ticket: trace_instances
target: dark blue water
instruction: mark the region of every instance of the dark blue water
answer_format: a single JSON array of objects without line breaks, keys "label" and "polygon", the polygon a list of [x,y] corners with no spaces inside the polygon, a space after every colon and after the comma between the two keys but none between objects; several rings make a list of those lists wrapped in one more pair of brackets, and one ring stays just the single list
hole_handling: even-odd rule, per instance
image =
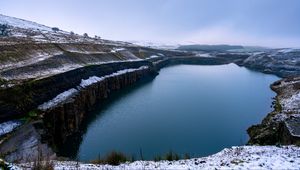
[{"label": "dark blue water", "polygon": [[99,154],[104,155],[113,150],[120,151],[129,155],[134,155],[137,159],[141,148],[145,159],[153,159],[154,155],[164,154],[171,150],[180,154],[189,153],[192,157],[203,156],[215,153],[226,147],[245,144],[249,138],[245,130],[250,126],[260,122],[267,113],[271,111],[271,107],[272,97],[276,95],[269,87],[270,84],[278,79],[278,77],[251,71],[233,64],[228,65],[214,66],[204,66],[182,65],[168,67],[161,70],[159,75],[152,81],[137,87],[129,93],[123,94],[118,97],[107,107],[102,108],[99,112],[97,117],[89,124],[88,129],[79,148],[77,156],[80,160],[87,160],[96,159]]}]

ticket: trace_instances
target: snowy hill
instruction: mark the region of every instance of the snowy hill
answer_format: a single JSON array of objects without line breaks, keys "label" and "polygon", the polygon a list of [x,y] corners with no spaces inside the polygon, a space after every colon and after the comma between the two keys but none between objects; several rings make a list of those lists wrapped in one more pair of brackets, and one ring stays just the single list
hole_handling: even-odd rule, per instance
[{"label": "snowy hill", "polygon": [[46,26],[30,21],[25,20],[12,17],[7,16],[0,14],[0,24],[6,24],[10,26],[24,29],[41,30],[48,31],[52,31],[52,28]]},{"label": "snowy hill", "polygon": [[[111,62],[129,61],[145,59],[153,55],[158,55],[159,53],[153,53],[153,50],[129,43],[118,41],[105,40],[98,37],[90,37],[87,35],[79,35],[72,32],[68,32],[42,25],[37,23],[0,14],[0,26],[2,25],[7,33],[6,35],[1,35],[1,28],[0,32],[0,87],[6,87],[1,85],[1,82],[18,82],[29,79],[43,78],[93,64],[101,64]],[[9,83],[9,87],[13,83]]]}]

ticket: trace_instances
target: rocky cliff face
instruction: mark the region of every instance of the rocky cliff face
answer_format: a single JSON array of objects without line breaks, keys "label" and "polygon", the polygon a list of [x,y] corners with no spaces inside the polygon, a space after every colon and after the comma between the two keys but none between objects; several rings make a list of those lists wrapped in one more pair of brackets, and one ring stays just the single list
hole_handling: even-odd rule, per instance
[{"label": "rocky cliff face", "polygon": [[139,80],[148,76],[154,76],[158,73],[151,68],[145,66],[145,69],[138,69],[131,72],[127,72],[123,74],[118,74],[110,76],[99,81],[84,87],[76,88],[79,90],[70,96],[63,102],[53,107],[49,108],[42,112],[44,124],[45,124],[47,131],[48,138],[51,143],[51,145],[60,146],[66,141],[67,137],[79,132],[81,128],[83,120],[87,117],[89,112],[93,107],[96,103],[101,104],[101,101],[105,100],[109,95],[111,93],[127,86],[131,85]]},{"label": "rocky cliff face", "polygon": [[34,80],[18,85],[5,89],[0,89],[0,118],[3,122],[3,120],[26,115],[28,112],[37,108],[37,106],[53,98],[60,93],[77,86],[81,81],[82,79],[86,79],[92,76],[103,76],[108,75],[123,69],[132,68],[137,68],[141,66],[146,66],[153,67],[151,62],[145,61],[137,61],[135,62],[111,63],[99,65],[93,65],[76,69],[71,71],[66,72],[62,74],[58,74],[53,76],[38,80]]},{"label": "rocky cliff face", "polygon": [[42,134],[45,134],[45,129],[42,121],[34,121],[30,123],[26,124],[22,126],[12,134],[5,140],[0,140],[0,149],[1,157],[10,162],[20,162],[37,161],[37,159],[41,160],[50,159],[55,159],[56,155],[48,144],[46,138],[42,138]]},{"label": "rocky cliff face", "polygon": [[249,144],[269,145],[282,144],[300,144],[299,132],[299,128],[298,123],[299,123],[300,103],[300,77],[291,78],[279,80],[270,86],[277,94],[276,98],[273,103],[274,111],[268,114],[268,116],[263,120],[261,124],[252,126],[248,129],[248,133],[250,137]]},{"label": "rocky cliff face", "polygon": [[[32,122],[21,127],[0,145],[0,153],[2,153],[6,160],[11,161],[21,161],[19,162],[34,161],[38,158],[39,154],[43,159],[56,157],[55,153],[65,142],[69,136],[79,133],[82,127],[82,123],[88,116],[89,112],[97,102],[98,105],[107,98],[109,94],[120,89],[133,84],[143,78],[152,77],[158,74],[151,63],[147,62],[140,62],[138,63],[130,63],[126,66],[121,66],[127,69],[119,70],[121,67],[117,67],[119,71],[112,72],[114,69],[113,65],[107,68],[106,73],[108,72],[111,74],[104,74],[105,69],[101,68],[89,68],[95,71],[94,72],[90,70],[85,73],[90,76],[84,79],[80,79],[85,74],[78,75],[72,78],[80,80],[76,85],[76,81],[70,82],[73,86],[72,88],[60,94],[39,106],[36,112],[40,120],[36,122]],[[80,70],[76,70],[74,74],[80,72]],[[98,69],[102,71],[101,73]]]}]

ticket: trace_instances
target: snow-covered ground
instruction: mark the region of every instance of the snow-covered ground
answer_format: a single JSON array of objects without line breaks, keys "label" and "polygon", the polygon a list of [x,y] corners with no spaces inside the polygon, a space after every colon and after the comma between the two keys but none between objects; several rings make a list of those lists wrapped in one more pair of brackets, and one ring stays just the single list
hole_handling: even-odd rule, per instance
[{"label": "snow-covered ground", "polygon": [[283,108],[284,111],[298,111],[296,112],[300,113],[300,91],[297,92],[291,96],[292,97],[286,98],[281,100],[281,104]]},{"label": "snow-covered ground", "polygon": [[16,18],[7,16],[0,14],[0,24],[6,24],[15,27],[27,29],[40,30],[51,31],[53,30],[49,27],[33,22]]},{"label": "snow-covered ground", "polygon": [[199,57],[212,57],[212,55],[208,53],[197,53],[196,56]]},{"label": "snow-covered ground", "polygon": [[283,48],[285,49],[281,49],[276,52],[282,53],[286,53],[295,52],[299,52],[300,50],[299,49],[291,48]]},{"label": "snow-covered ground", "polygon": [[42,110],[46,110],[48,109],[56,106],[62,102],[66,100],[78,92],[78,90],[73,88],[72,88],[68,90],[62,93],[61,93],[51,100],[39,106],[38,105],[38,109]]},{"label": "snow-covered ground", "polygon": [[127,50],[124,48],[114,48],[110,51],[113,53],[119,52],[120,51]]},{"label": "snow-covered ground", "polygon": [[0,123],[0,136],[4,135],[5,134],[9,133],[15,129],[15,128],[19,127],[22,123],[19,121],[10,121],[6,122]]},{"label": "snow-covered ground", "polygon": [[[92,169],[96,170],[101,169],[109,170],[118,169],[126,170],[145,169],[209,169],[300,169],[300,148],[296,146],[284,146],[280,147],[272,146],[241,146],[237,147],[227,148],[223,150],[216,154],[206,157],[183,160],[173,161],[161,161],[157,162],[151,161],[137,161],[130,163],[125,163],[118,166],[106,165],[88,164],[80,163],[69,161],[53,161],[54,169],[59,170],[73,170],[77,169],[88,170]],[[31,168],[29,164],[22,164],[18,166],[21,168],[28,169]]]},{"label": "snow-covered ground", "polygon": [[39,53],[39,52],[29,55],[31,57],[28,57],[29,59],[23,61],[7,63],[5,64],[1,64],[0,67],[0,71],[4,71],[9,69],[12,68],[17,68],[26,66],[42,61],[47,59],[56,55],[60,55],[63,54],[62,52],[58,51],[56,52],[52,52],[52,53],[50,56],[48,53],[42,52]]},{"label": "snow-covered ground", "polygon": [[101,77],[93,76],[85,80],[82,80],[80,84],[80,87],[84,88],[88,86],[101,81],[107,78],[116,76],[132,72],[139,70],[142,70],[150,68],[147,66],[142,66],[136,69],[126,69],[118,71],[109,75],[108,75]]}]

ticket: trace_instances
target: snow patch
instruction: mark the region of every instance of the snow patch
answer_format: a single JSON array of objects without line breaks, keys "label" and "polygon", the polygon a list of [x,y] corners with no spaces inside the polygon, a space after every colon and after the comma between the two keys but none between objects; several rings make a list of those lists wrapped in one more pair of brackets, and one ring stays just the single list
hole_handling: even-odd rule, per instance
[{"label": "snow patch", "polygon": [[281,100],[281,105],[283,106],[283,110],[288,111],[293,111],[300,112],[300,91],[296,92],[298,93],[293,94],[290,98],[286,98]]},{"label": "snow patch", "polygon": [[159,58],[161,56],[156,55],[152,55],[148,58]]},{"label": "snow patch", "polygon": [[75,64],[65,64],[65,65],[58,67],[54,68],[50,68],[43,70],[35,70],[31,72],[26,72],[17,74],[9,75],[1,75],[1,79],[2,78],[6,80],[11,80],[18,79],[20,80],[34,78],[39,78],[39,79],[61,73],[75,69],[83,67],[85,65]]},{"label": "snow patch", "polygon": [[212,57],[211,54],[207,53],[197,53],[196,56],[199,57]]},{"label": "snow patch", "polygon": [[[10,170],[23,170],[21,168],[16,165],[15,165],[12,163],[5,162],[4,160],[0,158],[0,163],[1,165],[5,165],[7,169],[8,168]],[[6,169],[2,166],[1,167],[2,169]]]},{"label": "snow patch", "polygon": [[94,76],[90,77],[87,79],[82,79],[80,85],[80,87],[84,88],[98,82],[102,81],[107,78],[116,76],[132,72],[139,70],[142,70],[150,68],[147,66],[142,66],[136,69],[126,69],[118,71],[109,75],[108,75],[101,77]]},{"label": "snow patch", "polygon": [[32,54],[30,54],[29,53],[28,58],[30,58],[22,61],[16,62],[12,62],[0,65],[0,70],[3,71],[13,68],[18,68],[23,67],[39,62],[47,59],[54,56],[64,54],[60,51],[54,51],[56,52],[52,52],[51,56],[49,53],[43,52],[36,52]]},{"label": "snow patch", "polygon": [[69,98],[78,92],[79,91],[73,88],[71,89],[70,89],[62,93],[61,93],[58,95],[53,99],[37,107],[39,108],[37,109],[44,110],[44,111],[50,108],[52,108],[56,106]]},{"label": "snow patch", "polygon": [[1,24],[5,24],[9,25],[13,27],[23,28],[24,29],[28,29],[41,30],[52,31],[52,28],[46,26],[30,21],[25,20],[12,17],[7,16],[0,14],[0,22]]},{"label": "snow patch", "polygon": [[82,86],[83,88],[95,83],[99,82],[103,80],[103,78],[100,78],[96,76],[91,76],[93,77],[90,77],[87,79],[86,80],[82,79],[80,84],[81,88]]},{"label": "snow patch", "polygon": [[111,53],[116,53],[117,52],[127,50],[124,48],[113,48],[111,51]]},{"label": "snow patch", "polygon": [[295,49],[289,48],[285,48],[287,49],[283,49],[276,51],[282,53],[287,53],[295,51]]},{"label": "snow patch", "polygon": [[22,123],[19,121],[7,121],[9,122],[4,122],[0,124],[0,136],[4,135],[11,132],[16,128],[20,126]]},{"label": "snow patch", "polygon": [[272,120],[276,122],[280,122],[285,121],[288,117],[288,115],[287,114],[279,113],[275,115],[272,117]]}]

